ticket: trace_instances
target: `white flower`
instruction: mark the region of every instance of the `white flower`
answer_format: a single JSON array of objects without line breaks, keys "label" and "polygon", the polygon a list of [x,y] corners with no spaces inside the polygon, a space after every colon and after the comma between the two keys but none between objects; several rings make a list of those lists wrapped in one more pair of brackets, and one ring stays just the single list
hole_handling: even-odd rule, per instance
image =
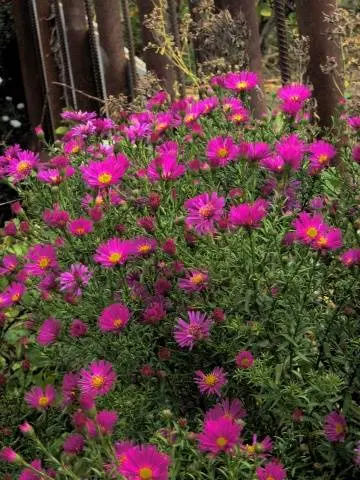
[{"label": "white flower", "polygon": [[1,115],[1,120],[4,122],[8,122],[9,120],[9,116],[5,115],[3,115],[2,117]]},{"label": "white flower", "polygon": [[24,103],[18,103],[16,107],[16,108],[20,110],[24,109],[25,105]]},{"label": "white flower", "polygon": [[15,128],[19,128],[22,125],[21,122],[15,119],[14,120],[10,120],[10,125]]},{"label": "white flower", "polygon": [[12,97],[8,96],[7,97],[6,95],[5,100],[10,101],[12,101]]}]

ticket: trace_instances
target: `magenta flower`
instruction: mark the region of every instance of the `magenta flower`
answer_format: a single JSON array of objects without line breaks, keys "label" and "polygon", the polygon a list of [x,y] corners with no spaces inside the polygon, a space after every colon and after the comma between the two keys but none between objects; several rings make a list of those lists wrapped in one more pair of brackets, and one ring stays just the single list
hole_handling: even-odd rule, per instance
[{"label": "magenta flower", "polygon": [[349,116],[347,119],[347,121],[348,125],[356,131],[360,131],[360,116],[352,116],[354,117]]},{"label": "magenta flower", "polygon": [[271,438],[267,435],[262,441],[258,441],[256,434],[253,434],[252,444],[241,444],[240,447],[243,450],[251,457],[255,457],[266,458],[271,451],[272,451],[273,445]]},{"label": "magenta flower", "polygon": [[310,166],[310,172],[315,173],[320,170],[328,166],[333,158],[336,156],[336,150],[334,146],[324,141],[320,140],[312,143],[308,148],[310,154],[309,158]]},{"label": "magenta flower", "polygon": [[100,428],[102,434],[112,434],[114,428],[118,420],[118,415],[115,411],[103,410],[99,412],[98,412],[96,416],[96,422]]},{"label": "magenta flower", "polygon": [[256,469],[256,473],[258,480],[283,480],[288,477],[287,476],[286,472],[282,464],[278,462],[274,461],[272,461],[263,467],[259,467]]},{"label": "magenta flower", "polygon": [[360,144],[356,144],[352,151],[352,156],[354,161],[360,164]]},{"label": "magenta flower", "polygon": [[40,182],[48,184],[54,186],[56,186],[62,183],[63,179],[63,178],[59,169],[52,168],[50,169],[43,169],[38,172],[37,177],[37,178]]},{"label": "magenta flower", "polygon": [[207,114],[214,110],[219,104],[219,100],[217,96],[211,96],[213,97],[209,97],[199,100],[199,102],[202,106],[204,115],[205,114]]},{"label": "magenta flower", "polygon": [[282,137],[276,145],[276,151],[281,157],[284,160],[285,164],[289,165],[293,170],[297,171],[300,169],[302,160],[306,149],[304,142],[303,143],[295,133],[286,137]]},{"label": "magenta flower", "polygon": [[80,373],[79,387],[83,393],[92,395],[93,397],[106,395],[112,388],[116,381],[116,374],[112,366],[109,362],[102,360],[91,363],[88,367],[88,369],[82,369]]},{"label": "magenta flower", "polygon": [[244,203],[237,206],[231,207],[229,215],[229,219],[230,223],[234,226],[242,226],[250,228],[254,228],[258,227],[266,215],[269,204],[266,200],[262,199],[258,199],[252,203]]},{"label": "magenta flower", "polygon": [[147,169],[147,175],[150,181],[154,182],[161,180],[173,180],[179,177],[184,175],[186,171],[186,167],[177,163],[176,157],[171,154],[163,154],[160,156],[155,158],[149,165]]},{"label": "magenta flower", "polygon": [[171,112],[161,112],[157,113],[154,117],[153,128],[153,134],[155,134],[155,138],[158,138],[159,135],[169,128],[173,127],[175,124],[175,119]]},{"label": "magenta flower", "polygon": [[141,256],[145,256],[155,251],[157,246],[157,242],[154,238],[142,236],[141,237],[137,237],[132,240],[133,250],[133,254],[136,255]]},{"label": "magenta flower", "polygon": [[11,306],[13,302],[12,301],[10,296],[7,291],[0,293],[0,309],[5,309]]},{"label": "magenta flower", "polygon": [[17,152],[16,157],[10,159],[8,167],[8,174],[13,177],[14,182],[18,182],[23,180],[28,177],[36,166],[39,160],[38,154],[27,150]]},{"label": "magenta flower", "polygon": [[99,263],[104,267],[109,268],[115,267],[117,265],[121,265],[125,263],[130,255],[134,254],[134,247],[133,242],[126,240],[123,241],[117,238],[112,238],[104,243],[99,245],[94,256],[94,260]]},{"label": "magenta flower", "polygon": [[81,453],[83,451],[85,443],[84,437],[81,434],[76,433],[68,435],[63,444],[63,450],[66,454],[73,455],[77,455]]},{"label": "magenta flower", "polygon": [[89,121],[95,118],[96,118],[97,114],[94,112],[84,112],[80,110],[76,111],[65,111],[60,114],[61,118],[65,120],[69,120],[75,122],[81,123]]},{"label": "magenta flower", "polygon": [[45,320],[40,327],[37,337],[37,342],[42,346],[46,346],[50,345],[55,342],[60,333],[61,325],[60,321],[54,318],[50,318]]},{"label": "magenta flower", "polygon": [[82,292],[82,287],[85,287],[89,282],[92,276],[92,272],[89,271],[88,267],[80,263],[70,265],[70,271],[64,272],[59,275],[59,279],[60,291],[71,293],[76,296],[80,296]]},{"label": "magenta flower", "polygon": [[177,325],[175,326],[174,335],[176,342],[183,348],[187,347],[191,350],[197,342],[204,340],[210,336],[210,329],[212,322],[207,318],[206,314],[201,313],[196,311],[189,311],[188,314],[189,322],[185,322],[185,321],[179,318],[177,321]]},{"label": "magenta flower", "polygon": [[204,111],[203,106],[200,102],[195,102],[191,104],[189,104],[186,108],[184,118],[183,120],[185,125],[192,127],[201,115],[203,115]]},{"label": "magenta flower", "polygon": [[226,89],[232,90],[238,93],[245,91],[248,91],[255,88],[258,84],[258,77],[256,73],[247,71],[242,71],[240,72],[230,72],[225,75],[223,80],[223,84]]},{"label": "magenta flower", "polygon": [[249,160],[253,161],[257,161],[270,155],[271,151],[270,150],[270,145],[265,142],[256,142],[252,143],[244,142],[239,145],[239,154],[243,157]]},{"label": "magenta flower", "polygon": [[316,240],[320,233],[326,229],[326,225],[324,219],[320,214],[316,214],[312,216],[308,213],[302,211],[293,223],[295,229],[295,233],[296,239],[302,243],[306,244],[310,244]]},{"label": "magenta flower", "polygon": [[128,322],[130,317],[130,313],[128,308],[122,304],[112,304],[104,309],[98,319],[98,326],[102,332],[107,332],[120,333],[124,329]]},{"label": "magenta flower", "polygon": [[86,335],[88,331],[88,325],[79,319],[74,319],[71,324],[70,326],[69,333],[72,338],[78,338]]},{"label": "magenta flower", "polygon": [[124,155],[120,154],[114,156],[108,156],[105,160],[97,162],[91,162],[86,166],[80,167],[85,183],[92,188],[103,188],[118,184],[122,177],[123,177],[129,166],[129,161]]},{"label": "magenta flower", "polygon": [[0,452],[0,459],[9,463],[15,463],[20,460],[20,457],[12,448],[8,447],[3,447],[1,451]]},{"label": "magenta flower", "polygon": [[279,155],[272,155],[274,156],[269,156],[264,158],[260,161],[260,165],[267,170],[268,170],[275,173],[281,173],[284,171],[285,167],[285,162],[283,158]]},{"label": "magenta flower", "polygon": [[186,273],[186,278],[182,279],[179,279],[178,283],[178,287],[188,292],[198,292],[203,290],[207,288],[209,279],[208,273],[197,270],[191,270]]},{"label": "magenta flower", "polygon": [[9,255],[5,255],[2,259],[2,265],[0,268],[0,276],[4,276],[7,275],[11,273],[17,268],[18,264],[18,260],[16,256],[17,255],[10,254]]},{"label": "magenta flower", "polygon": [[223,197],[219,197],[215,191],[211,193],[206,193],[198,195],[197,196],[187,200],[184,205],[188,213],[185,221],[187,225],[194,228],[198,233],[203,234],[215,232],[215,222],[221,219],[223,215],[225,203],[225,199]]},{"label": "magenta flower", "polygon": [[80,218],[70,221],[67,226],[68,230],[73,236],[80,237],[84,236],[93,231],[93,223],[91,220],[81,217]]},{"label": "magenta flower", "polygon": [[230,113],[238,110],[242,108],[243,107],[243,103],[236,97],[226,97],[222,99],[222,108],[225,113]]},{"label": "magenta flower", "polygon": [[224,399],[219,403],[206,412],[204,422],[211,420],[227,419],[235,422],[245,417],[247,413],[241,401],[237,399],[232,400]]},{"label": "magenta flower", "polygon": [[44,410],[51,406],[55,402],[56,393],[55,389],[53,385],[46,385],[44,389],[40,387],[36,386],[32,387],[30,391],[25,394],[25,400],[28,405],[32,408],[39,410]]},{"label": "magenta flower", "polygon": [[304,107],[305,103],[311,96],[311,90],[307,86],[300,84],[293,83],[293,84],[286,85],[280,88],[277,95],[282,102],[281,105],[281,110],[289,115],[294,116]]},{"label": "magenta flower", "polygon": [[207,374],[201,371],[195,371],[195,382],[198,386],[201,393],[208,395],[215,394],[219,396],[221,395],[221,388],[227,383],[226,374],[222,367],[215,367],[213,371]]},{"label": "magenta flower", "polygon": [[114,451],[116,458],[116,465],[112,464],[110,466],[109,464],[110,470],[117,471],[120,475],[122,465],[125,460],[127,456],[127,451],[136,446],[135,445],[134,443],[130,441],[122,441],[120,442],[116,442],[114,445]]},{"label": "magenta flower", "polygon": [[26,292],[26,288],[24,284],[16,282],[12,282],[8,287],[6,290],[6,292],[9,296],[11,300],[12,303],[16,303],[20,301],[22,297],[25,293]]},{"label": "magenta flower", "polygon": [[34,432],[34,430],[31,424],[29,424],[26,420],[23,424],[19,425],[19,430],[20,430],[22,434],[31,436]]},{"label": "magenta flower", "polygon": [[231,451],[239,441],[239,436],[242,428],[239,424],[235,423],[228,419],[224,418],[221,418],[216,420],[209,420],[204,423],[202,432],[198,435],[199,449],[203,452],[209,452],[214,455],[224,452],[227,453]]},{"label": "magenta flower", "polygon": [[78,373],[69,372],[65,374],[62,381],[62,385],[61,389],[62,393],[63,405],[67,406],[71,404],[76,400],[78,393],[78,383],[80,377]]},{"label": "magenta flower", "polygon": [[333,411],[325,417],[324,422],[324,432],[327,439],[331,442],[344,442],[347,431],[347,425],[345,417],[341,414],[335,411]]},{"label": "magenta flower", "polygon": [[238,368],[247,369],[251,367],[252,366],[254,362],[254,358],[251,352],[245,350],[238,353],[235,358],[235,362]]},{"label": "magenta flower", "polygon": [[167,314],[164,302],[160,297],[159,299],[152,301],[145,309],[142,314],[142,319],[145,324],[155,325],[159,324],[161,320],[165,318]]},{"label": "magenta flower", "polygon": [[250,116],[250,111],[243,107],[236,109],[228,114],[228,120],[238,125],[244,123],[245,123],[249,120]]},{"label": "magenta flower", "polygon": [[211,167],[222,167],[226,166],[229,162],[235,159],[238,155],[238,148],[235,143],[232,137],[225,137],[220,136],[210,139],[207,145],[206,154],[209,161]]},{"label": "magenta flower", "polygon": [[360,248],[356,248],[354,249],[350,249],[344,252],[340,257],[341,262],[342,262],[344,266],[350,267],[354,265],[360,264]]},{"label": "magenta flower", "polygon": [[28,251],[27,256],[29,263],[25,267],[28,272],[30,276],[42,276],[50,270],[58,268],[58,263],[56,257],[56,251],[52,245],[44,244],[37,244]]},{"label": "magenta flower", "polygon": [[168,456],[158,451],[154,445],[141,445],[130,448],[125,451],[125,457],[120,468],[120,473],[124,476],[126,480],[168,480],[168,471],[170,460]]},{"label": "magenta flower", "polygon": [[58,228],[64,228],[69,220],[70,217],[68,212],[64,210],[62,210],[56,205],[54,209],[45,209],[42,216],[43,221],[49,226],[51,227]]},{"label": "magenta flower", "polygon": [[340,248],[343,246],[342,235],[342,231],[338,228],[333,228],[328,226],[322,229],[321,229],[317,238],[315,238],[311,245],[312,248],[320,250],[335,250]]}]

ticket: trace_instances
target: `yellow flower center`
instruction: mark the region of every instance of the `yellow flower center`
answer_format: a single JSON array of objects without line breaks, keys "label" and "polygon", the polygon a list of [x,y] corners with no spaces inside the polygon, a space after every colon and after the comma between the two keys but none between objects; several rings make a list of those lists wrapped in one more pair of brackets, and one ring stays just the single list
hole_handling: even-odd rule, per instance
[{"label": "yellow flower center", "polygon": [[80,149],[80,146],[78,145],[74,145],[71,149],[71,153],[78,153]]},{"label": "yellow flower center", "polygon": [[52,183],[60,183],[61,181],[61,177],[58,175],[52,175],[54,176],[50,176],[50,179]]},{"label": "yellow flower center", "polygon": [[209,375],[205,375],[204,380],[205,384],[209,386],[214,386],[218,383],[218,379],[216,375],[212,374],[207,374]]},{"label": "yellow flower center", "polygon": [[229,153],[227,149],[223,147],[218,149],[217,154],[220,158],[225,158]]},{"label": "yellow flower center", "polygon": [[256,450],[256,446],[254,445],[246,445],[246,450],[249,455],[254,455]]},{"label": "yellow flower center", "polygon": [[103,197],[100,195],[98,195],[95,200],[95,205],[97,205],[97,206],[102,204],[103,202]]},{"label": "yellow flower center", "polygon": [[98,180],[100,184],[106,185],[110,183],[112,179],[112,175],[109,173],[103,172],[105,173],[101,173],[98,177]]},{"label": "yellow flower center", "polygon": [[236,84],[237,89],[242,90],[247,88],[248,86],[248,82],[246,81],[241,81]]},{"label": "yellow flower center", "polygon": [[199,273],[195,274],[191,277],[190,282],[196,285],[202,284],[205,278],[205,277],[202,273]]},{"label": "yellow flower center", "polygon": [[13,302],[15,302],[19,300],[20,298],[20,293],[17,293],[13,294],[11,298]]},{"label": "yellow flower center", "polygon": [[221,436],[219,437],[218,437],[216,441],[216,445],[220,448],[224,448],[228,443],[228,441],[225,437]]},{"label": "yellow flower center", "polygon": [[122,254],[119,252],[113,252],[115,253],[111,253],[108,258],[109,261],[114,264],[118,263],[121,259],[122,258]]},{"label": "yellow flower center", "polygon": [[151,468],[149,467],[142,467],[139,471],[139,476],[141,480],[151,480],[153,477],[153,472]]},{"label": "yellow flower center", "polygon": [[268,475],[265,480],[275,480],[275,479],[272,475]]},{"label": "yellow flower center", "polygon": [[103,386],[105,382],[105,378],[101,375],[94,375],[91,380],[91,384],[93,388],[98,389],[99,389]]},{"label": "yellow flower center", "polygon": [[294,102],[295,102],[299,101],[300,97],[299,99],[299,95],[292,95],[291,97],[290,95],[290,100]]},{"label": "yellow flower center", "polygon": [[167,127],[167,123],[163,122],[162,122],[155,124],[155,131],[160,131],[166,128]]},{"label": "yellow flower center", "polygon": [[5,302],[5,298],[1,295],[0,296],[0,304],[4,303]]},{"label": "yellow flower center", "polygon": [[17,166],[16,168],[19,173],[23,173],[30,169],[31,167],[30,163],[27,161],[20,161]]},{"label": "yellow flower center", "polygon": [[344,426],[342,424],[338,423],[336,423],[335,430],[337,434],[342,434],[344,431]]},{"label": "yellow flower center", "polygon": [[40,257],[38,264],[40,268],[44,269],[48,267],[50,263],[50,259],[47,257]]},{"label": "yellow flower center", "polygon": [[151,246],[147,244],[143,244],[138,247],[138,251],[143,254],[144,254],[148,253],[151,249]]},{"label": "yellow flower center", "polygon": [[123,322],[122,319],[118,318],[119,319],[115,319],[113,323],[114,327],[118,328],[121,327]]},{"label": "yellow flower center", "polygon": [[241,365],[246,368],[247,366],[248,368],[250,364],[250,360],[247,358],[243,358],[241,361]]},{"label": "yellow flower center", "polygon": [[320,236],[318,240],[317,241],[318,246],[323,247],[327,246],[328,244],[328,238],[324,237],[325,236]]},{"label": "yellow flower center", "polygon": [[323,164],[328,162],[329,158],[328,155],[324,154],[320,154],[322,155],[319,155],[318,159],[319,163]]},{"label": "yellow flower center", "polygon": [[223,106],[223,111],[226,112],[230,111],[231,107],[231,106],[230,104],[226,104],[226,102]]},{"label": "yellow flower center", "polygon": [[78,235],[82,235],[86,232],[85,231],[84,227],[77,227],[75,230],[75,231]]},{"label": "yellow flower center", "polygon": [[242,114],[238,113],[236,115],[235,113],[232,117],[232,119],[237,121],[241,121],[245,118],[244,117]]},{"label": "yellow flower center", "polygon": [[195,120],[195,118],[194,114],[187,114],[186,116],[185,114],[184,121],[185,123],[189,123]]},{"label": "yellow flower center", "polygon": [[315,238],[318,234],[318,232],[317,228],[312,226],[313,227],[309,227],[306,231],[307,236],[311,238]]},{"label": "yellow flower center", "polygon": [[46,396],[41,396],[38,401],[39,406],[44,407],[48,406],[49,402],[49,398]]},{"label": "yellow flower center", "polygon": [[213,215],[215,211],[215,209],[214,207],[210,202],[199,209],[199,213],[202,217],[207,218],[211,218]]}]

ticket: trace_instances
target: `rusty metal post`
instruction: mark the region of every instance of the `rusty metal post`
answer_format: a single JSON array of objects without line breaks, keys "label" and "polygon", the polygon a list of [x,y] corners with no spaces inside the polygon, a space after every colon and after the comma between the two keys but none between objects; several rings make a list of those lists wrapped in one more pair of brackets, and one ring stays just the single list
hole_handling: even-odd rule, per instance
[{"label": "rusty metal post", "polygon": [[30,21],[29,23],[30,11],[28,7],[28,3],[23,0],[13,0],[13,9],[19,54],[28,114],[31,125],[34,129],[41,121],[44,103],[42,78],[41,69],[39,65]]},{"label": "rusty metal post", "polygon": [[290,72],[289,53],[287,33],[286,19],[285,8],[285,0],[274,0],[274,9],[278,42],[279,54],[279,64],[281,76],[281,80],[283,85],[289,82],[291,77]]},{"label": "rusty metal post", "polygon": [[[262,58],[260,45],[259,20],[256,8],[257,4],[257,0],[216,0],[216,7],[223,9],[228,9],[232,17],[235,18],[241,12],[246,22],[248,30],[248,38],[245,46],[249,61],[249,69],[252,71],[257,73],[259,77],[259,82],[260,90],[262,87]],[[265,102],[262,94],[258,91],[254,91],[251,96],[251,102],[255,117],[259,119],[266,110]]]},{"label": "rusty metal post", "polygon": [[39,49],[40,53],[47,105],[52,131],[54,132],[60,121],[60,113],[64,104],[62,100],[62,88],[57,85],[52,84],[58,81],[59,77],[55,60],[51,47],[51,28],[49,23],[51,15],[51,11],[49,2],[45,2],[41,0],[32,0],[32,6],[34,10]]},{"label": "rusty metal post", "polygon": [[[310,43],[310,60],[307,73],[307,77],[313,85],[314,89],[314,95],[317,101],[321,126],[332,126],[332,116],[333,116],[339,103],[343,89],[343,68],[340,47],[334,39],[329,36],[331,25],[324,22],[324,13],[331,17],[336,9],[336,0],[296,0],[297,17],[301,34],[309,37]],[[328,74],[322,73],[321,66],[327,64],[327,57],[333,59],[338,66],[338,70]]]},{"label": "rusty metal post", "polygon": [[[144,59],[147,69],[154,72],[160,80],[163,86],[169,93],[173,94],[173,85],[175,80],[174,69],[167,57],[156,53],[153,49],[147,49],[144,53]],[[137,0],[142,31],[143,48],[145,47],[150,43],[156,43],[152,33],[144,24],[145,16],[150,14],[153,9],[153,4],[152,0]]]},{"label": "rusty metal post", "polygon": [[[83,0],[58,0],[62,4],[66,27],[66,33],[74,85],[76,89],[94,97],[97,95],[96,86],[92,66],[90,46],[88,34],[88,25],[85,6]],[[75,92],[76,98],[76,107],[86,111],[98,110],[100,103],[78,92]]]},{"label": "rusty metal post", "polygon": [[124,49],[124,35],[121,16],[120,4],[119,0],[94,0],[94,4],[100,40],[101,56],[105,73],[106,89],[108,95],[115,95],[126,92],[126,80],[127,64]]}]

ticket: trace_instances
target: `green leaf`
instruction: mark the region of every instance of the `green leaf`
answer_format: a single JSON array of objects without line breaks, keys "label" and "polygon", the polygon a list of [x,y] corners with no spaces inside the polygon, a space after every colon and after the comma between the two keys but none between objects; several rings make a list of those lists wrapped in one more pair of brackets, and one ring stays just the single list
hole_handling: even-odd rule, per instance
[{"label": "green leaf", "polygon": [[271,17],[272,15],[272,10],[270,6],[266,5],[260,8],[260,12],[259,12],[261,16],[266,17]]}]

